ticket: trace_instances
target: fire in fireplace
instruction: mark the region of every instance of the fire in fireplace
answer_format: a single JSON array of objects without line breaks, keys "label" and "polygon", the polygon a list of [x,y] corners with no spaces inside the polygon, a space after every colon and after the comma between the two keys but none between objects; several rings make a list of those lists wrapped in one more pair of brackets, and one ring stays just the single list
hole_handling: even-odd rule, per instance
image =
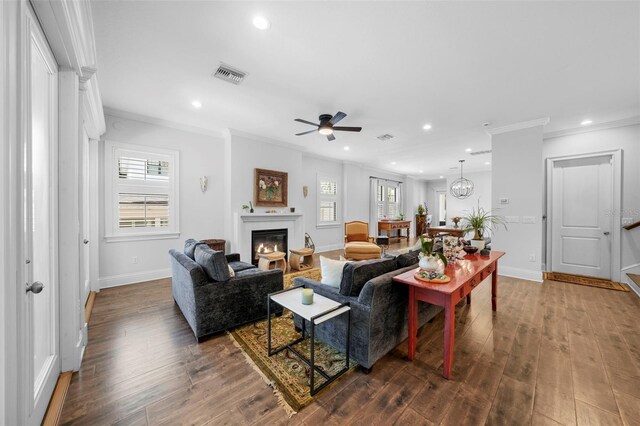
[{"label": "fire in fireplace", "polygon": [[268,230],[252,230],[251,242],[252,252],[251,257],[252,263],[257,266],[259,258],[257,254],[265,254],[272,253],[276,251],[283,252],[287,258],[288,256],[288,246],[287,248],[288,233],[288,229],[272,229]]}]

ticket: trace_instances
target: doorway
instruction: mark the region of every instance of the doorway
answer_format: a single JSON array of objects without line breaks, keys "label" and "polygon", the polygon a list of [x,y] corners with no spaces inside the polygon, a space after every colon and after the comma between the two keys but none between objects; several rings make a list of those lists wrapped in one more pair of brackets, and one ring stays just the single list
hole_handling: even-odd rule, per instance
[{"label": "doorway", "polygon": [[549,271],[614,280],[619,280],[620,262],[619,233],[619,219],[615,213],[620,202],[620,151],[614,152],[552,159],[548,160],[547,212],[549,217],[547,232],[547,259]]},{"label": "doorway", "polygon": [[59,329],[58,241],[58,203],[58,163],[57,159],[58,145],[58,66],[31,8],[26,8],[26,20],[29,37],[26,43],[26,57],[25,66],[27,130],[22,149],[24,167],[23,172],[21,197],[22,209],[22,236],[24,249],[19,258],[22,265],[22,275],[26,284],[22,318],[23,344],[20,351],[20,358],[26,361],[20,367],[21,382],[25,384],[22,389],[23,415],[26,424],[40,424],[42,420],[60,372]]},{"label": "doorway", "polygon": [[437,222],[438,226],[446,226],[446,196],[447,192],[444,190],[435,190],[437,208],[436,213]]}]

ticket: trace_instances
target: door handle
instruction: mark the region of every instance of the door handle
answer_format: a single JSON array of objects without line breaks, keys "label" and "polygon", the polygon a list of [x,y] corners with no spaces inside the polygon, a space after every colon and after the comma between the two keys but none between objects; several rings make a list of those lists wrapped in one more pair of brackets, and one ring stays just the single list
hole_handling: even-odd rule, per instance
[{"label": "door handle", "polygon": [[83,242],[85,245],[89,243],[89,240],[85,239],[84,240]]},{"label": "door handle", "polygon": [[26,293],[27,291],[27,293],[31,291],[32,293],[37,294],[41,292],[44,288],[44,286],[41,282],[37,281],[30,285],[27,284]]},{"label": "door handle", "polygon": [[608,231],[602,233],[607,236],[610,235],[610,232]]}]

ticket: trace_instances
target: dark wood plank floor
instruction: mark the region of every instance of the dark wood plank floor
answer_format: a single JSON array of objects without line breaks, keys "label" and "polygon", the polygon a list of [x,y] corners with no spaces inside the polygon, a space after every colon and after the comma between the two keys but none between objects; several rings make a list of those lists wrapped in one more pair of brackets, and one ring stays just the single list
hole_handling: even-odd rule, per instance
[{"label": "dark wood plank floor", "polygon": [[[413,363],[406,361],[406,341],[377,363],[369,376],[357,371],[320,395],[316,402],[289,420],[270,389],[223,333],[198,345],[172,298],[169,279],[103,290],[96,298],[89,331],[89,341],[81,371],[74,374],[61,417],[62,424],[109,424],[132,425],[163,424],[324,424],[473,425],[640,424],[640,301],[634,294],[549,281],[540,284],[500,276],[497,314],[490,310],[490,282],[484,282],[474,293],[473,304],[457,306],[454,380],[442,379],[443,323],[442,314],[420,331],[417,358]],[[339,251],[328,255],[337,258]]]}]

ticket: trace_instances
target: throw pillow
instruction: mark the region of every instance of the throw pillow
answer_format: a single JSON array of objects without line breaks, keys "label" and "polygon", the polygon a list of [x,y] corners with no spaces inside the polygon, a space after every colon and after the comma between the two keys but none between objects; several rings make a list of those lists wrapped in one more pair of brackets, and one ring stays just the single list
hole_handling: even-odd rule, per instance
[{"label": "throw pillow", "polygon": [[227,265],[228,267],[229,274],[231,278],[235,277],[235,272],[233,268],[232,269],[231,265]]},{"label": "throw pillow", "polygon": [[210,279],[217,281],[228,281],[231,277],[229,270],[227,261],[223,251],[216,251],[211,249],[205,244],[196,245],[195,254],[195,260],[204,270]]},{"label": "throw pillow", "polygon": [[332,287],[339,288],[342,280],[342,276],[344,267],[350,261],[335,260],[320,256],[321,276],[322,276],[321,283],[325,284]]},{"label": "throw pillow", "polygon": [[186,255],[193,260],[195,260],[195,250],[198,245],[205,244],[192,239],[188,239],[185,241],[184,250],[184,254]]}]

